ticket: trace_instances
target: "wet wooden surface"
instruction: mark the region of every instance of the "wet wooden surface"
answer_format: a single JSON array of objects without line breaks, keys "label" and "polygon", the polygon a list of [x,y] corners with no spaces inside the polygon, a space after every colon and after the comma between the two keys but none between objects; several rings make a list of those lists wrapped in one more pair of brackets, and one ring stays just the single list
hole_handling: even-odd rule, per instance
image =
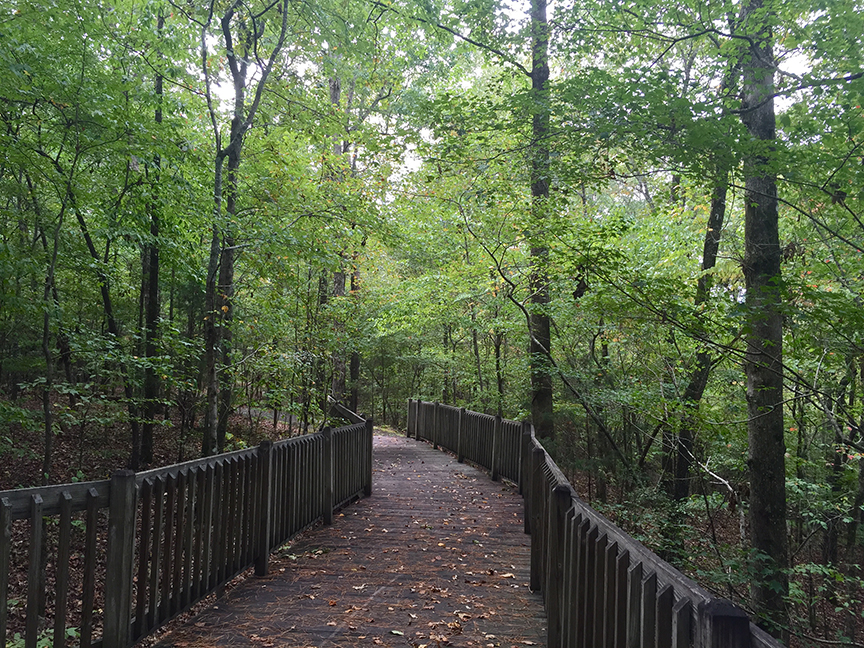
[{"label": "wet wooden surface", "polygon": [[403,437],[375,435],[373,494],[336,514],[334,526],[310,530],[272,556],[270,577],[250,577],[232,588],[212,606],[159,640],[158,648],[218,646],[298,647],[365,646],[435,647],[445,646],[514,647],[545,645],[546,624],[541,597],[528,591],[529,537],[522,533],[522,500],[511,486],[490,481],[486,474],[424,444]]}]

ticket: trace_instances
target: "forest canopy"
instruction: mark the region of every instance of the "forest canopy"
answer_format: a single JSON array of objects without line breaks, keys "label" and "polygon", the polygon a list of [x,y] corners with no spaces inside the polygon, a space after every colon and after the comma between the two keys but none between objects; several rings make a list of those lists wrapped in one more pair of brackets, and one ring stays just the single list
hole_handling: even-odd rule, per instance
[{"label": "forest canopy", "polygon": [[331,398],[395,428],[404,425],[407,398],[421,398],[530,421],[584,496],[671,562],[759,615],[765,627],[799,645],[862,645],[864,596],[864,254],[864,6],[853,0],[620,1],[366,0],[174,0],[23,0],[0,3],[0,462],[29,466],[30,483],[9,468],[1,488],[90,478],[104,437],[120,438],[124,455],[108,459],[132,468],[253,443],[260,435],[311,432],[328,422]]}]

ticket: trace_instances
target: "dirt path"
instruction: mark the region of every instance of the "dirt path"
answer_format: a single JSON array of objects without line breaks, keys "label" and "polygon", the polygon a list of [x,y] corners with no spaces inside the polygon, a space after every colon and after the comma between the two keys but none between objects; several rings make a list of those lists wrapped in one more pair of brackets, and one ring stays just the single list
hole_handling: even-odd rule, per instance
[{"label": "dirt path", "polygon": [[348,507],[336,516],[334,526],[314,529],[272,557],[270,577],[247,579],[198,616],[166,636],[156,645],[160,648],[217,646],[309,647],[356,646],[456,646],[505,647],[545,645],[545,617],[540,596],[528,591],[529,537],[522,533],[522,503],[514,488],[491,482],[486,475],[427,445],[402,437],[376,435],[373,495]]}]

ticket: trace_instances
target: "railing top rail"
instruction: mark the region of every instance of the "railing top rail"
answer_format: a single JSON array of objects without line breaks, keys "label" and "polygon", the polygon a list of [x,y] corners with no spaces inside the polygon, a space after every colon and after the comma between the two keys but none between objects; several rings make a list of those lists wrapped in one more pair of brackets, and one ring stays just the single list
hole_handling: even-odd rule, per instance
[{"label": "railing top rail", "polygon": [[[463,408],[442,403],[438,403],[430,401],[424,401],[420,400],[419,403],[427,405],[438,405],[441,409],[449,411],[458,412]],[[470,417],[485,418],[483,419],[494,420],[496,416],[465,409],[465,414]],[[516,423],[520,425],[522,423]]]},{"label": "railing top rail", "polygon": [[257,448],[253,447],[205,457],[174,464],[167,466],[159,467],[136,473],[136,482],[139,484],[146,479],[163,476],[175,476],[178,472],[192,468],[201,467],[226,461],[232,459],[238,459],[253,455],[257,452]]},{"label": "railing top rail", "polygon": [[110,486],[110,480],[101,480],[97,481],[82,482],[0,491],[0,501],[7,502],[11,505],[12,520],[22,519],[30,515],[32,499],[35,495],[41,497],[43,504],[43,515],[54,515],[60,513],[60,499],[63,493],[68,493],[72,499],[72,512],[86,509],[88,494],[92,489],[95,493],[98,508],[104,508],[108,506],[108,501]]}]

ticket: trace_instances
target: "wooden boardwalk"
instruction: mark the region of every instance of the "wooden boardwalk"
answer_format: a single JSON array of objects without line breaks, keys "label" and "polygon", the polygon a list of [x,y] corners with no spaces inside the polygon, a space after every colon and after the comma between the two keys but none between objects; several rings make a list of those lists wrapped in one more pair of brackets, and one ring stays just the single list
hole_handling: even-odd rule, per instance
[{"label": "wooden boardwalk", "polygon": [[162,638],[156,647],[253,646],[259,647],[406,646],[437,648],[444,646],[513,647],[546,645],[546,622],[540,595],[528,591],[530,537],[523,534],[522,500],[511,486],[491,482],[487,475],[426,444],[402,437],[375,435],[373,494],[336,514],[334,526],[312,529],[272,556],[270,577],[251,577],[232,588],[211,607]]}]

